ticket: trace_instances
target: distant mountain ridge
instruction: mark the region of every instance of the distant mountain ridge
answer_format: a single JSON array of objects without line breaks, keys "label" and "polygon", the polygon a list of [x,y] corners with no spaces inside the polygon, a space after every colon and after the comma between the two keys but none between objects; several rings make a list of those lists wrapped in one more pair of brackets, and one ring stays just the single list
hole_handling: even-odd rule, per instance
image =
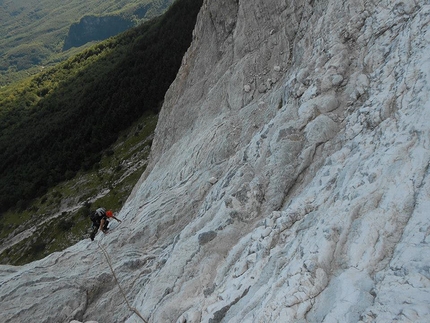
[{"label": "distant mountain ridge", "polygon": [[[27,76],[39,72],[42,66],[53,65],[77,53],[72,50],[64,53],[63,50],[68,50],[73,47],[81,46],[88,41],[101,40],[114,35],[125,30],[124,25],[129,28],[161,14],[172,4],[174,0],[124,0],[120,1],[106,0],[94,0],[90,1],[72,0],[58,7],[58,2],[53,0],[43,0],[39,1],[31,0],[20,2],[7,0],[0,2],[0,86],[6,85]],[[72,31],[73,36],[68,36],[70,27],[78,23],[85,16],[99,17],[102,21],[104,17],[119,17],[128,23],[120,23],[121,29],[116,22],[110,25],[110,33],[102,33],[100,29],[106,29],[106,25],[100,25],[99,31],[95,33],[97,37],[83,37]],[[79,42],[73,40],[79,38]]]},{"label": "distant mountain ridge", "polygon": [[[156,1],[141,5],[138,6],[131,11],[124,14],[119,14],[99,16],[95,15],[87,15],[81,18],[79,22],[74,23],[70,26],[69,31],[64,42],[63,51],[67,50],[73,47],[78,47],[84,45],[89,42],[103,40],[120,33],[136,25],[137,22],[145,18],[152,10],[157,13],[164,8],[166,8],[171,4],[172,0],[163,0],[161,1]],[[150,13],[149,16],[153,16]]]},{"label": "distant mountain ridge", "polygon": [[86,16],[81,19],[79,23],[75,23],[71,25],[67,36],[64,43],[63,50],[67,50],[73,47],[78,47],[92,41],[103,40],[122,32],[133,26],[133,22],[120,16],[106,16],[102,17],[92,16]]}]

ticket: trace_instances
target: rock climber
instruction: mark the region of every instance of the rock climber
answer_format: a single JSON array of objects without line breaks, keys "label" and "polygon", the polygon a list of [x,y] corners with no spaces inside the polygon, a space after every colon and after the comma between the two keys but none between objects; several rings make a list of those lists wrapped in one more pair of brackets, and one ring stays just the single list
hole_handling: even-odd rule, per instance
[{"label": "rock climber", "polygon": [[96,209],[96,211],[90,213],[90,218],[93,223],[92,228],[93,229],[90,235],[90,239],[93,241],[99,229],[104,233],[106,234],[109,229],[108,226],[109,222],[108,218],[112,218],[119,222],[121,222],[122,221],[117,218],[116,218],[111,210],[107,210],[107,212],[105,208],[99,207],[101,208]]}]

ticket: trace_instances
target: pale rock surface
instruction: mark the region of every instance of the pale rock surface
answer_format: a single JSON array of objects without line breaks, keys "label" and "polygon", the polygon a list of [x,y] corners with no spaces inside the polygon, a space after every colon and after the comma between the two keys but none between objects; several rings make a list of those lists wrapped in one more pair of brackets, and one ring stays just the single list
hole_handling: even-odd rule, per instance
[{"label": "pale rock surface", "polygon": [[63,322],[93,320],[100,322],[143,322],[127,305],[100,247],[106,248],[117,277],[132,307],[150,322],[206,323],[225,322],[430,322],[430,5],[425,1],[403,0],[366,1],[362,0],[287,1],[283,0],[207,1],[203,4],[194,33],[194,40],[185,57],[177,77],[167,94],[156,131],[150,165],[119,215],[124,223],[108,235],[96,237],[96,242],[82,241],[62,252],[22,267],[0,266],[0,322]]}]

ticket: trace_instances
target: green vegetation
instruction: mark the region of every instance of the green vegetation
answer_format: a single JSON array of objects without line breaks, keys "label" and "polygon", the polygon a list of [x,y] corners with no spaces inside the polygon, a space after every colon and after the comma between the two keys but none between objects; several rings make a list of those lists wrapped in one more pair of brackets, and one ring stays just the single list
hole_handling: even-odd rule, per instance
[{"label": "green vegetation", "polygon": [[127,129],[145,113],[157,113],[167,89],[175,77],[184,53],[190,44],[196,17],[203,0],[177,0],[164,15],[142,25],[92,47],[62,63],[32,78],[0,90],[0,212],[2,213],[12,207],[22,211],[26,210],[34,199],[43,195],[52,187],[63,181],[72,179],[79,171],[88,171],[98,167],[103,152],[118,139],[118,134]]},{"label": "green vegetation", "polygon": [[[118,141],[103,153],[101,161],[93,170],[85,172],[81,171],[72,179],[61,183],[52,188],[43,196],[34,200],[25,211],[10,210],[3,215],[0,227],[0,242],[4,249],[0,254],[0,263],[6,264],[21,265],[42,258],[53,252],[62,250],[82,239],[88,239],[91,228],[91,222],[88,217],[90,210],[94,211],[98,207],[102,206],[118,212],[146,167],[146,161],[149,154],[153,134],[157,121],[157,116],[148,112],[128,129],[119,135]],[[30,235],[26,235],[31,229],[35,231]],[[11,243],[12,238],[17,240]]]},{"label": "green vegetation", "polygon": [[82,17],[89,15],[100,17],[117,17],[128,21],[134,26],[157,16],[164,12],[174,0],[99,0],[85,1],[73,0],[62,2],[60,7],[57,0],[6,0],[0,2],[0,86],[12,83],[28,75],[39,72],[42,66],[51,66],[67,58],[77,52],[73,49],[63,53],[64,42],[71,26],[80,21]]}]

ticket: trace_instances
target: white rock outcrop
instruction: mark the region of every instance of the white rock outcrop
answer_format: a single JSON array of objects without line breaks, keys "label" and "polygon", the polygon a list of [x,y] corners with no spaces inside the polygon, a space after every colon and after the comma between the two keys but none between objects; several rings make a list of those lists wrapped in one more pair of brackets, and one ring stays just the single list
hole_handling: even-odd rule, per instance
[{"label": "white rock outcrop", "polygon": [[[105,322],[142,322],[136,311],[149,322],[242,322],[430,322],[430,5],[421,1],[308,0],[288,1],[281,0],[215,1],[205,0],[194,33],[194,40],[183,60],[178,76],[167,93],[154,140],[150,164],[118,217],[124,219],[123,224],[109,234],[81,242],[66,250],[22,267],[0,266],[0,322],[69,322],[73,320]],[[118,284],[122,287],[133,310],[127,306]],[[105,248],[111,257],[106,258],[101,248]]]}]

